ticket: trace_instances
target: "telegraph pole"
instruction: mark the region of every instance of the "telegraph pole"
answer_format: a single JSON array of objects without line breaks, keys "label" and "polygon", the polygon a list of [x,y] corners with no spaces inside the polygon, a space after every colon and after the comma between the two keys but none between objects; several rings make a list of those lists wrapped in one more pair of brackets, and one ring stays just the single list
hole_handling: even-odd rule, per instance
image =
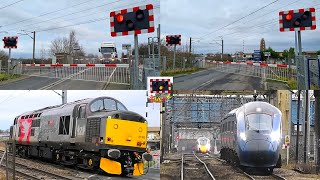
[{"label": "telegraph pole", "polygon": [[224,47],[224,41],[222,36],[222,49],[221,60],[223,61]]},{"label": "telegraph pole", "polygon": [[315,121],[314,119],[315,126],[316,146],[317,153],[316,156],[316,170],[318,173],[320,169],[319,165],[320,167],[320,90],[314,90],[315,102]]},{"label": "telegraph pole", "polygon": [[62,104],[66,104],[67,102],[67,90],[62,90],[62,96],[61,94],[62,100]]},{"label": "telegraph pole", "polygon": [[33,63],[35,63],[35,40],[36,32],[35,31],[31,32],[33,33]]},{"label": "telegraph pole", "polygon": [[190,36],[190,43],[189,48],[189,52],[191,55],[192,47],[192,38]]}]

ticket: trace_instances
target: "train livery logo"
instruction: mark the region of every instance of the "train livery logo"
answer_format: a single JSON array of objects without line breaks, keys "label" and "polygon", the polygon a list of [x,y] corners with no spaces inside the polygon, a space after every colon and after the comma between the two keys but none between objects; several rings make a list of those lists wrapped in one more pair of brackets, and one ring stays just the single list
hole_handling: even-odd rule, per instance
[{"label": "train livery logo", "polygon": [[19,121],[19,142],[27,142],[29,145],[30,141],[30,137],[32,124],[32,120],[34,119],[31,118],[23,119],[22,120],[20,116]]}]

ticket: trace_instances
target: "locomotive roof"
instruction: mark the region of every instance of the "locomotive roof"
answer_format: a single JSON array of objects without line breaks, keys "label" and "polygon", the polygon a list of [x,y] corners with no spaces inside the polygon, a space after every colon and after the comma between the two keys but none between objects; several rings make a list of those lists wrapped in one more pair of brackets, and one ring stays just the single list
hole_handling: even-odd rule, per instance
[{"label": "locomotive roof", "polygon": [[116,99],[111,97],[105,96],[100,96],[102,97],[90,98],[89,98],[78,100],[64,104],[57,105],[53,106],[50,106],[35,110],[26,112],[20,115],[24,115],[32,113],[41,113],[49,110],[60,109],[66,107],[73,107],[79,104],[87,104],[92,102],[98,99],[100,99],[107,98],[112,99],[119,102],[121,102]]}]

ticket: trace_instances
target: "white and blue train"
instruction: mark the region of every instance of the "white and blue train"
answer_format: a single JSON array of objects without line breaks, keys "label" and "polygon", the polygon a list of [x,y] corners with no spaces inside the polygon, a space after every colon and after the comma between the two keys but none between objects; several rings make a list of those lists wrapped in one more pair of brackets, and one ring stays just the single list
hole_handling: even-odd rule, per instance
[{"label": "white and blue train", "polygon": [[281,167],[281,156],[280,154],[282,131],[281,121],[282,115],[281,111],[276,107],[268,103],[256,101],[245,104],[242,106],[229,112],[221,121],[220,127],[221,133],[221,158],[229,162],[239,166],[245,169],[254,168],[272,173],[274,168]]}]

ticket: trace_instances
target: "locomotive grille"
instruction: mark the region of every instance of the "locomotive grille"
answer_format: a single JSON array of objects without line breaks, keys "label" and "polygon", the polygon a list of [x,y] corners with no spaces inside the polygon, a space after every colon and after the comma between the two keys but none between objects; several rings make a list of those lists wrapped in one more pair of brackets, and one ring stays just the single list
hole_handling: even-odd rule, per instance
[{"label": "locomotive grille", "polygon": [[100,137],[100,122],[101,122],[100,118],[96,118],[92,119],[88,119],[87,124],[86,133],[85,142],[91,142],[95,143],[96,139]]}]

